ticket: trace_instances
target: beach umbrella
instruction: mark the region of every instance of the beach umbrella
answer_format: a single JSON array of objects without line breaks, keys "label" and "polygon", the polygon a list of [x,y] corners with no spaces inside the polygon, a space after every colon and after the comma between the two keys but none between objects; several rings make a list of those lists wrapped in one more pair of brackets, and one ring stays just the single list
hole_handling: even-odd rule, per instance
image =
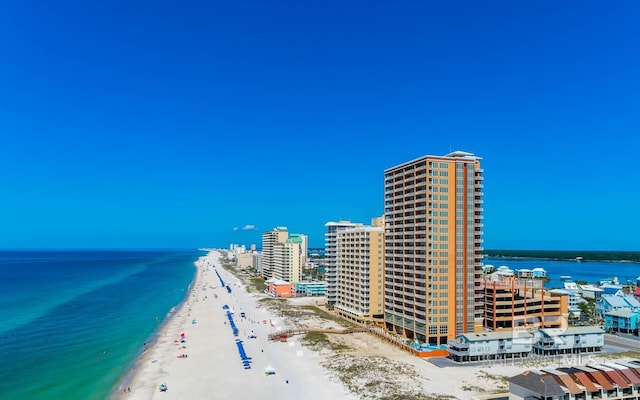
[{"label": "beach umbrella", "polygon": [[181,333],[181,337],[185,337],[185,333]]}]

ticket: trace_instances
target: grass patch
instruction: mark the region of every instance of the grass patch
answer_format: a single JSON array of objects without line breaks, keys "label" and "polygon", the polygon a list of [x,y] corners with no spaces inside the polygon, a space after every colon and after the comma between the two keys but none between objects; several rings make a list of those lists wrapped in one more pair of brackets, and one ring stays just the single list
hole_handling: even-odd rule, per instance
[{"label": "grass patch", "polygon": [[477,392],[484,392],[485,390],[485,389],[479,386],[466,384],[468,385],[464,385],[460,388],[464,391]]},{"label": "grass patch", "polygon": [[599,355],[597,355],[607,359],[633,358],[634,359],[640,360],[640,352],[634,351],[624,351],[624,352]]},{"label": "grass patch", "polygon": [[345,354],[339,354],[329,358],[321,364],[337,377],[348,390],[356,395],[361,399],[374,400],[444,400],[455,399],[455,397],[444,394],[427,394],[422,392],[422,381],[414,367],[385,357],[375,356],[364,357]]},{"label": "grass patch", "polygon": [[310,305],[305,305],[300,308],[313,312],[317,316],[329,321],[333,321],[346,328],[352,328],[359,326],[347,320],[333,314],[316,306]]},{"label": "grass patch", "polygon": [[501,393],[509,390],[508,381],[508,377],[501,375],[493,375],[481,370],[475,374],[480,379],[487,380],[493,383],[494,387],[493,393]]},{"label": "grass patch", "polygon": [[266,285],[264,279],[255,277],[251,277],[253,278],[250,278],[250,285],[247,286],[248,289],[254,289],[259,293],[263,293],[266,289]]},{"label": "grass patch", "polygon": [[328,334],[321,332],[309,332],[304,335],[300,341],[302,345],[311,349],[315,351],[320,351],[324,349],[331,350],[337,352],[349,351],[351,348],[344,344],[335,342],[331,340]]}]

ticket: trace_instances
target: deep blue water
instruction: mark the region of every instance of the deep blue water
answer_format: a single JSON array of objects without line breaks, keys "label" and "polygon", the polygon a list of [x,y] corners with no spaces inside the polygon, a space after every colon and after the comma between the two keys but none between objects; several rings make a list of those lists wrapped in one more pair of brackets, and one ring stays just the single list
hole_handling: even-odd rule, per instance
[{"label": "deep blue water", "polygon": [[544,287],[553,288],[563,287],[563,283],[560,278],[562,276],[571,276],[573,280],[582,280],[590,283],[597,284],[602,280],[610,279],[614,277],[618,278],[620,284],[625,284],[629,280],[635,282],[640,275],[640,264],[627,262],[590,262],[563,261],[557,260],[521,259],[498,258],[490,257],[484,259],[484,264],[490,264],[496,267],[505,265],[514,270],[521,269],[532,269],[538,267],[544,268],[551,279]]},{"label": "deep blue water", "polygon": [[192,251],[0,251],[0,398],[5,400],[22,399],[105,399],[140,354],[144,342],[150,339],[171,310],[184,299],[195,274],[194,261],[203,253]]}]

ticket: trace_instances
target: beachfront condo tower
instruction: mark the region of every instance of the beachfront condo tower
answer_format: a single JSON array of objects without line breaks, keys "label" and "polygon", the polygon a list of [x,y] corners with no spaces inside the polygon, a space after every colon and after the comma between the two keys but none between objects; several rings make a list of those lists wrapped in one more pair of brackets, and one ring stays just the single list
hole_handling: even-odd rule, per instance
[{"label": "beachfront condo tower", "polygon": [[336,312],[343,317],[363,324],[383,324],[384,310],[384,219],[380,217],[372,220],[371,226],[364,226],[343,230],[337,233],[337,294],[335,306]]},{"label": "beachfront condo tower", "polygon": [[325,236],[325,256],[324,260],[325,274],[325,279],[327,283],[327,303],[330,305],[334,305],[337,297],[337,238],[338,232],[352,228],[364,225],[360,223],[352,223],[349,221],[340,221],[338,222],[328,222],[324,225],[327,229]]},{"label": "beachfront condo tower", "polygon": [[273,278],[282,280],[291,283],[301,281],[302,267],[307,250],[307,239],[306,235],[288,233],[287,227],[276,227],[273,231],[263,232],[262,239],[263,252],[262,257],[262,276],[267,280]]},{"label": "beachfront condo tower", "polygon": [[262,237],[262,262],[261,267],[262,275],[265,280],[273,277],[273,271],[275,267],[275,245],[278,243],[285,243],[288,237],[288,231],[286,227],[276,227],[271,231],[263,232]]},{"label": "beachfront condo tower", "polygon": [[483,233],[482,214],[483,180],[479,157],[467,152],[457,151],[443,156],[425,156],[384,170],[385,238],[385,321],[387,329],[412,340],[433,345],[443,345],[462,333],[477,332],[482,329],[483,293],[480,287]]}]

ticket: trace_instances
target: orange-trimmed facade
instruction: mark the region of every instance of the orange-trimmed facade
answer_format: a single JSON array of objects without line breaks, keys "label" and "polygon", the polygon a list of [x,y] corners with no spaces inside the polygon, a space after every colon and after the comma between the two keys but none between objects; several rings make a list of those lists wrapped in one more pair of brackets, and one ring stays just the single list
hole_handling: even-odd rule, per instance
[{"label": "orange-trimmed facade", "polygon": [[568,296],[564,294],[551,292],[545,289],[543,280],[533,279],[527,279],[493,274],[485,277],[482,282],[484,309],[484,327],[494,331],[507,331],[517,329],[562,328],[567,327],[567,319],[569,314],[568,305]]},{"label": "orange-trimmed facade", "polygon": [[278,279],[273,278],[266,281],[267,289],[268,293],[276,297],[280,297],[285,298],[295,297],[295,285],[291,283]]},{"label": "orange-trimmed facade", "polygon": [[425,156],[385,170],[385,322],[387,329],[407,338],[432,345],[443,345],[462,333],[482,330],[482,292],[480,287],[483,233],[482,216],[483,179],[480,158],[468,153],[457,151],[443,156]]}]

